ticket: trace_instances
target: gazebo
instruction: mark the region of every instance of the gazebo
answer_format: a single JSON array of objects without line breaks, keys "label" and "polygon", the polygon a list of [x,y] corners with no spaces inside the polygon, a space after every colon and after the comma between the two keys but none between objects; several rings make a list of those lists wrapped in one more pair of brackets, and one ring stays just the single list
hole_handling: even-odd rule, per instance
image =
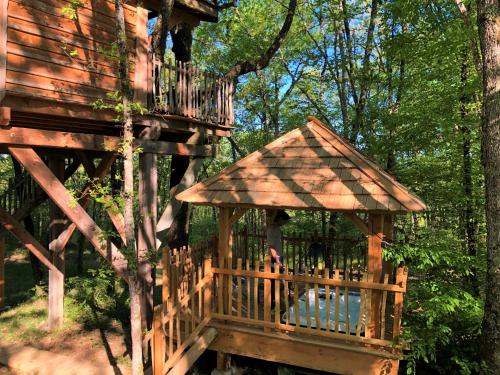
[{"label": "gazebo", "polygon": [[[208,179],[177,195],[177,199],[199,205],[216,206],[220,209],[217,264],[205,266],[205,277],[211,280],[209,293],[204,302],[205,320],[220,333],[207,348],[218,351],[219,366],[223,364],[225,353],[229,353],[258,358],[326,371],[350,374],[396,374],[404,344],[400,339],[403,298],[406,291],[407,268],[400,266],[395,267],[382,260],[382,241],[392,242],[394,214],[421,211],[426,208],[425,204],[374,162],[365,157],[350,144],[316,118],[309,116],[307,124],[286,134]],[[272,269],[270,256],[265,257],[263,264],[258,260],[253,264],[232,259],[232,227],[248,209],[327,210],[344,214],[368,239],[367,266],[358,279],[354,281],[346,271],[317,267],[298,272],[289,267]]]}]

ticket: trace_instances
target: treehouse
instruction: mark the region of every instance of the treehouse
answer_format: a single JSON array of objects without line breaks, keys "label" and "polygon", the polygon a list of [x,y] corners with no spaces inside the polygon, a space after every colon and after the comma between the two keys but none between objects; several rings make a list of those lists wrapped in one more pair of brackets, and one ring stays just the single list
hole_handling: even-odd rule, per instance
[{"label": "treehouse", "polygon": [[[110,110],[94,109],[97,103],[114,105],[119,84],[117,73],[117,53],[114,3],[106,0],[83,0],[77,1],[55,0],[1,0],[0,5],[0,121],[5,126],[10,124],[13,132],[24,135],[19,128],[37,129],[107,135],[117,135],[120,131],[114,119],[117,115]],[[227,136],[233,122],[232,97],[232,83],[220,77],[201,71],[188,62],[164,61],[151,53],[147,21],[158,14],[160,1],[147,0],[142,2],[130,1],[124,7],[131,73],[129,77],[134,91],[134,100],[149,112],[144,116],[137,116],[135,123],[138,135],[148,133],[145,129],[153,127],[161,132],[158,139],[182,141],[192,133],[202,131],[208,135]],[[183,23],[195,28],[202,21],[217,21],[217,2],[206,0],[177,0],[169,24],[173,28]]]},{"label": "treehouse", "polygon": [[[92,199],[90,192],[94,183],[116,175],[121,148],[121,123],[115,119],[121,114],[115,109],[121,98],[117,94],[120,84],[117,71],[116,20],[114,0],[0,0],[0,154],[11,155],[17,175],[0,194],[0,289],[0,312],[4,305],[4,238],[6,230],[22,243],[49,271],[49,302],[48,327],[53,330],[62,324],[65,262],[64,250],[75,230],[79,231],[111,265],[117,273],[127,280],[127,262],[120,250],[125,244],[124,221],[119,209],[108,206],[106,222],[98,223],[86,211]],[[142,151],[138,157],[139,202],[141,218],[137,235],[138,251],[143,253],[156,247],[160,230],[169,229],[164,224],[176,203],[172,198],[163,216],[157,213],[158,195],[157,157],[171,155],[186,164],[186,170],[178,170],[180,185],[185,185],[186,175],[206,158],[213,157],[213,144],[221,137],[228,136],[233,126],[232,82],[210,73],[201,71],[188,61],[165,61],[153,54],[148,33],[148,22],[158,15],[161,1],[157,0],[131,1],[124,3],[124,12],[131,82],[135,105],[143,113],[135,115],[133,122],[135,137],[133,147]],[[217,3],[211,0],[176,0],[168,24],[174,33],[181,29],[190,31],[202,21],[217,22]],[[32,213],[47,200],[50,208],[49,238],[48,245],[24,225]],[[148,295],[142,302],[150,323],[153,309],[153,285],[151,265],[144,264],[141,277]],[[88,173],[89,181],[75,196],[65,184],[77,170],[82,168]],[[108,239],[102,225],[111,226],[112,239]]]},{"label": "treehouse", "polygon": [[[184,373],[205,348],[218,352],[218,367],[224,369],[225,355],[232,354],[257,358],[306,368],[343,374],[396,374],[405,344],[401,339],[401,317],[408,273],[404,266],[393,265],[382,259],[382,241],[392,242],[394,214],[423,211],[426,205],[388,174],[314,117],[305,126],[290,132],[210,178],[179,194],[178,199],[192,204],[218,207],[219,232],[217,249],[207,249],[213,256],[197,263],[191,248],[185,251],[165,250],[163,258],[163,301],[155,310],[152,339],[154,352],[154,374]],[[264,209],[269,218],[274,210],[315,210],[337,212],[346,216],[367,239],[366,262],[354,269],[352,265],[339,268],[337,262],[324,261],[300,265],[299,250],[285,253],[282,267],[274,266],[266,248],[261,249],[262,256],[248,256],[249,252],[232,253],[241,247],[233,242],[232,228],[249,209]]]}]

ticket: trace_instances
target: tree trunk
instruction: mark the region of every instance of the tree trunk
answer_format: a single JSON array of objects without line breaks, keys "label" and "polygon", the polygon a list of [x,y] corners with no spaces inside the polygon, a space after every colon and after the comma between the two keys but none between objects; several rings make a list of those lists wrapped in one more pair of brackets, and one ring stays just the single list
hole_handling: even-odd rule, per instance
[{"label": "tree trunk", "polygon": [[[173,248],[177,248],[188,245],[188,213],[189,207],[186,202],[181,202],[180,208],[174,216],[172,223],[168,231],[167,240],[169,247]],[[171,34],[173,45],[172,49],[175,55],[175,60],[184,62],[191,61],[192,29],[190,25],[183,24],[175,30],[172,30]],[[175,200],[175,195],[179,193],[177,188],[188,169],[190,162],[189,156],[172,155],[171,162],[170,189],[170,201]]]},{"label": "tree trunk", "polygon": [[132,115],[130,106],[132,99],[132,92],[129,77],[129,72],[127,44],[123,5],[121,0],[115,0],[117,37],[117,42],[119,58],[118,73],[120,81],[120,89],[122,98],[123,110],[123,149],[122,153],[123,159],[124,181],[124,222],[126,242],[124,251],[128,264],[128,276],[130,296],[130,312],[132,347],[132,375],[143,375],[142,329],[140,295],[142,288],[141,283],[137,274],[139,261],[137,257],[135,238],[134,199],[134,181],[133,150],[132,146],[133,140],[133,128]]},{"label": "tree trunk", "polygon": [[[474,217],[474,204],[473,191],[472,168],[471,141],[471,132],[469,124],[469,116],[467,106],[470,100],[470,96],[465,92],[469,75],[468,60],[468,53],[464,51],[461,72],[462,94],[460,98],[460,104],[461,124],[460,129],[462,137],[462,154],[463,176],[463,182],[464,194],[466,202],[463,208],[464,232],[465,233],[467,253],[475,260],[477,255],[476,236],[476,227]],[[475,264],[471,268],[472,273],[470,280],[473,292],[477,297],[479,294],[479,288]]]},{"label": "tree trunk", "polygon": [[482,332],[482,358],[488,366],[490,372],[496,374],[500,373],[500,171],[500,77],[499,73],[500,65],[500,42],[498,38],[500,34],[500,23],[498,19],[500,11],[500,0],[478,0],[478,23],[483,64],[482,68],[483,74],[482,81],[483,87],[482,122],[482,146],[486,192],[487,257],[486,294]]}]

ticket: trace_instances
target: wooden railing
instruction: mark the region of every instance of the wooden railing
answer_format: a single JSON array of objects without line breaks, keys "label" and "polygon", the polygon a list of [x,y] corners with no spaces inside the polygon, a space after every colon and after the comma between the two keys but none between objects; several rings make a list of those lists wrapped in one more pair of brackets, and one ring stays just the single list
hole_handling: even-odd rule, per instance
[{"label": "wooden railing", "polygon": [[[282,235],[282,246],[283,264],[297,272],[302,272],[307,268],[320,268],[339,269],[343,272],[349,272],[353,275],[359,275],[367,266],[366,240],[353,238],[325,238],[315,233],[306,234],[290,233]],[[268,252],[265,241],[265,235],[251,230],[245,226],[233,233],[233,261],[241,257],[244,263],[248,260],[253,267],[257,260],[263,262]],[[193,254],[199,263],[205,254],[217,260],[217,237],[213,236],[192,245]]]},{"label": "wooden railing", "polygon": [[162,304],[157,306],[154,311],[153,329],[152,333],[153,361],[154,374],[165,374],[176,364],[190,346],[194,344],[200,336],[210,320],[212,309],[212,286],[211,259],[207,259],[202,267],[196,267],[184,251],[175,251],[171,255],[169,251],[165,251],[162,261],[163,265],[162,280]]},{"label": "wooden railing", "polygon": [[220,76],[199,70],[189,62],[171,61],[163,62],[151,54],[152,70],[151,96],[148,101],[149,106],[154,112],[185,117],[204,123],[228,126],[232,126],[234,122],[233,99],[233,82]]},{"label": "wooden railing", "polygon": [[0,195],[0,207],[9,213],[14,213],[17,209],[21,208],[24,203],[28,200],[32,199],[35,194],[35,190],[36,186],[34,181],[30,174],[25,173],[18,177],[9,179],[7,188]]},{"label": "wooden railing", "polygon": [[212,267],[215,282],[214,287],[215,311],[212,316],[223,321],[259,327],[268,332],[277,331],[333,338],[387,347],[393,347],[400,334],[403,297],[406,291],[407,270],[401,267],[396,270],[395,283],[389,283],[390,275],[385,275],[382,282],[374,282],[372,275],[364,275],[361,281],[353,281],[348,273],[342,274],[341,270],[317,269],[311,270],[307,269],[303,274],[292,273],[288,268],[282,272],[276,267],[273,272],[270,258],[266,257],[263,270],[260,270],[261,263],[257,261],[252,270],[249,260],[245,264],[239,258],[235,269],[231,261],[223,267]]}]

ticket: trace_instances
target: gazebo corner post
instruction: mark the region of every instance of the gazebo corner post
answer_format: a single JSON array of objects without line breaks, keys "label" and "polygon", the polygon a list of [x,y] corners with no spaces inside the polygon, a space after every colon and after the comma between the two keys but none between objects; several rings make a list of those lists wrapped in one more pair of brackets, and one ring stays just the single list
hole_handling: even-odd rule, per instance
[{"label": "gazebo corner post", "polygon": [[[230,219],[233,211],[233,208],[221,206],[219,209],[219,228],[218,251],[218,268],[230,268],[229,260],[232,255],[232,227],[230,223]],[[217,289],[217,293],[222,293],[222,313],[224,314],[228,314],[231,307],[231,302],[228,297],[227,291],[229,287],[230,275],[222,275],[222,281]],[[224,370],[227,364],[227,353],[219,351],[217,353],[217,369]],[[219,314],[221,309],[219,305]]]},{"label": "gazebo corner post", "polygon": [[[368,220],[369,233],[368,238],[368,274],[373,275],[373,283],[380,283],[382,278],[383,265],[382,252],[382,244],[384,225],[384,215],[377,213],[369,213]],[[368,322],[368,327],[371,331],[371,337],[379,338],[380,334],[381,312],[381,293],[377,291],[373,291],[372,295],[371,308],[372,312],[371,317],[371,322]]]}]

